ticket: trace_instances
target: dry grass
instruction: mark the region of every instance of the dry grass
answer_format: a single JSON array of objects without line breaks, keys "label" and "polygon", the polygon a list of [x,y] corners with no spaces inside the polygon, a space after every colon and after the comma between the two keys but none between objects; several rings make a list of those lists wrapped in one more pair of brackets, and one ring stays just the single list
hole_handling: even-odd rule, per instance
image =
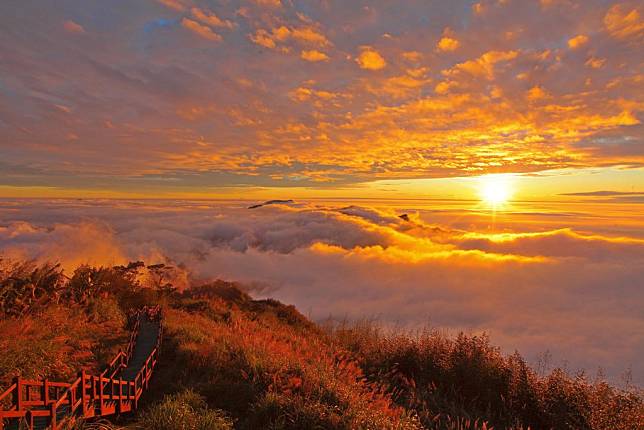
[{"label": "dry grass", "polygon": [[127,340],[126,313],[144,304],[163,303],[165,315],[165,337],[162,358],[140,413],[116,427],[108,422],[70,421],[70,429],[196,429],[284,430],[307,429],[439,429],[443,430],[550,429],[632,430],[644,427],[644,405],[641,389],[619,389],[601,380],[590,381],[585,375],[570,376],[558,368],[542,377],[529,367],[518,353],[506,357],[483,336],[448,336],[432,330],[414,334],[402,333],[385,334],[375,323],[342,324],[322,328],[307,320],[293,307],[271,300],[253,300],[235,284],[219,281],[178,294],[168,282],[158,282],[159,288],[146,288],[137,282],[143,263],[113,268],[80,267],[69,279],[55,266],[26,264],[0,265],[0,389],[16,374],[31,378],[71,380],[80,368],[98,369]]},{"label": "dry grass", "polygon": [[346,348],[364,371],[368,380],[386,386],[396,403],[416,412],[424,425],[429,428],[451,429],[458,422],[458,428],[475,428],[483,424],[497,428],[630,430],[644,427],[644,407],[642,391],[633,387],[618,389],[601,380],[590,381],[584,374],[570,376],[560,369],[555,369],[548,375],[540,377],[526,363],[518,353],[506,357],[484,336],[468,336],[462,333],[451,338],[437,330],[428,330],[418,333],[386,333],[373,323],[364,321],[354,324],[343,324],[327,327],[327,332],[339,348]]},{"label": "dry grass", "polygon": [[119,346],[128,341],[125,326],[125,317],[113,299],[106,298],[86,308],[74,306],[53,305],[38,313],[17,318],[0,320],[0,375],[0,389],[7,387],[14,376],[21,376],[32,379],[50,379],[64,381],[72,380],[80,369],[98,370],[115,354]]},{"label": "dry grass", "polygon": [[324,337],[316,330],[311,331],[301,315],[295,316],[292,309],[272,303],[259,312],[256,302],[243,310],[233,304],[216,298],[198,304],[189,300],[166,313],[166,334],[174,343],[175,353],[182,366],[174,376],[180,384],[189,386],[206,396],[211,406],[226,410],[237,420],[236,429],[300,429],[304,428],[345,429],[409,429],[420,428],[404,409],[393,404],[390,398],[374,385],[365,382],[361,371],[356,364],[335,354]]}]

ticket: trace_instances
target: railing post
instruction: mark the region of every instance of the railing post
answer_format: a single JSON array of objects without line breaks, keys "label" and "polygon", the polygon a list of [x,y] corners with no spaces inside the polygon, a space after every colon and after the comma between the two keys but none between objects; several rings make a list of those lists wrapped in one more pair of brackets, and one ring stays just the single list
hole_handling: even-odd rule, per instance
[{"label": "railing post", "polygon": [[100,412],[102,416],[104,412],[104,403],[103,388],[103,384],[102,377],[99,377],[99,392]]},{"label": "railing post", "polygon": [[73,413],[74,411],[74,406],[76,403],[76,391],[78,388],[77,386],[74,390],[70,385],[70,390],[69,388],[70,394],[70,412]]},{"label": "railing post", "polygon": [[50,413],[51,415],[50,420],[51,430],[56,430],[57,428],[57,413],[56,402],[54,402],[50,404]]},{"label": "railing post", "polygon": [[86,400],[86,389],[87,391],[86,382],[86,375],[85,370],[81,370],[81,398],[83,417],[87,417],[88,415],[88,406]]},{"label": "railing post", "polygon": [[47,379],[43,379],[43,385],[41,394],[41,398],[44,402],[44,405],[47,406],[49,402],[49,383]]},{"label": "railing post", "polygon": [[145,370],[145,390],[147,391],[149,387],[149,363],[150,359],[148,356],[148,358],[146,361],[144,366]]},{"label": "railing post", "polygon": [[137,377],[139,376],[138,374],[135,378],[134,383],[134,408],[135,410],[138,408],[138,404],[137,387],[137,382],[139,378]]},{"label": "railing post", "polygon": [[118,385],[119,389],[118,387],[119,406],[119,410],[118,413],[121,414],[123,409],[123,381],[121,377],[119,375]]},{"label": "railing post", "polygon": [[147,375],[147,366],[144,364],[142,368],[140,386],[141,384],[141,393],[143,393],[147,389],[146,385]]},{"label": "railing post", "polygon": [[18,376],[14,378],[14,382],[16,385],[16,389],[13,394],[13,402],[16,407],[17,412],[18,411],[22,410],[22,377]]}]

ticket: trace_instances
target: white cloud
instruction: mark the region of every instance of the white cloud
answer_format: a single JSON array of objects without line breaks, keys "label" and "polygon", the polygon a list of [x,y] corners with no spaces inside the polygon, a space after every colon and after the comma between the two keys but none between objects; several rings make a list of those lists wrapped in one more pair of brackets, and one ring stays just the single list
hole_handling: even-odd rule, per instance
[{"label": "white cloud", "polygon": [[144,258],[149,264],[166,261],[185,264],[195,279],[221,278],[272,286],[256,294],[268,294],[295,305],[315,318],[377,316],[384,322],[412,327],[428,323],[455,330],[491,331],[492,339],[509,352],[516,348],[530,359],[549,349],[555,358],[568,360],[571,368],[584,367],[591,371],[602,365],[614,379],[631,364],[635,379],[642,383],[644,368],[638,358],[644,353],[644,326],[639,305],[644,297],[640,285],[644,272],[644,241],[632,238],[612,238],[596,234],[582,234],[567,229],[514,234],[490,235],[425,224],[416,213],[404,220],[398,212],[364,207],[327,207],[307,205],[271,206],[248,210],[245,203],[29,201],[1,213],[0,248],[11,257],[58,258],[68,269],[85,261],[95,264],[115,264]]}]

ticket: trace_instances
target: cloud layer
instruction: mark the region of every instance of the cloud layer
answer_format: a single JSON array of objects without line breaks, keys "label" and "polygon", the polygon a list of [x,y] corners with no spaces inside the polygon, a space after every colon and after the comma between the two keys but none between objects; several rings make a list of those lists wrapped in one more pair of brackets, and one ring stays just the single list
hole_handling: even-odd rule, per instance
[{"label": "cloud layer", "polygon": [[36,0],[10,0],[0,3],[0,185],[148,191],[173,190],[188,191],[216,186],[297,186],[324,187],[379,179],[458,176],[498,171],[530,172],[556,168],[621,165],[644,166],[642,115],[644,101],[641,51],[644,43],[644,12],[640,1],[575,0],[408,2],[393,7],[390,2],[321,2],[261,1],[217,2],[198,0],[146,0],[132,7],[106,10],[101,0],[66,0],[48,5]]},{"label": "cloud layer", "polygon": [[402,210],[352,206],[309,204],[270,205],[247,210],[247,203],[178,202],[5,200],[0,211],[0,248],[5,256],[59,260],[70,269],[83,262],[98,264],[117,264],[140,258],[150,263],[165,262],[184,265],[195,279],[221,278],[242,281],[254,286],[256,295],[272,296],[294,304],[317,320],[329,317],[377,317],[386,323],[414,327],[429,323],[443,328],[491,332],[493,340],[510,352],[516,348],[532,360],[549,349],[559,364],[566,359],[571,369],[582,367],[592,371],[601,365],[614,380],[631,365],[636,382],[644,382],[644,368],[639,359],[644,353],[644,325],[640,304],[644,298],[640,283],[644,276],[644,238],[593,233],[591,224],[586,225],[584,233],[564,228],[548,229],[548,224],[539,224],[539,214],[534,214],[530,232],[485,233],[437,223],[439,207],[409,213],[408,219],[399,218]]}]

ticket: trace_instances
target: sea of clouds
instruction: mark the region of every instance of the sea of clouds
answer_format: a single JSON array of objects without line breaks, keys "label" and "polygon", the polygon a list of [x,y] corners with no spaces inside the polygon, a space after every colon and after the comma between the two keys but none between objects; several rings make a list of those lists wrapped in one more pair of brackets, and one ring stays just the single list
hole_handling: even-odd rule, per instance
[{"label": "sea of clouds", "polygon": [[337,318],[378,318],[383,324],[414,328],[430,325],[452,331],[487,332],[507,353],[517,349],[533,363],[548,350],[555,365],[565,365],[571,371],[583,368],[593,373],[600,367],[615,382],[630,368],[634,382],[644,384],[644,317],[641,310],[644,302],[644,239],[553,228],[493,235],[429,222],[424,211],[410,213],[408,219],[400,218],[401,210],[316,203],[269,205],[249,210],[246,202],[65,200],[1,200],[0,205],[0,256],[11,259],[33,258],[60,262],[70,272],[79,264],[112,265],[140,259],[150,264],[164,262],[185,268],[193,282],[218,278],[244,282],[256,297],[273,297],[293,305],[314,319]]}]

